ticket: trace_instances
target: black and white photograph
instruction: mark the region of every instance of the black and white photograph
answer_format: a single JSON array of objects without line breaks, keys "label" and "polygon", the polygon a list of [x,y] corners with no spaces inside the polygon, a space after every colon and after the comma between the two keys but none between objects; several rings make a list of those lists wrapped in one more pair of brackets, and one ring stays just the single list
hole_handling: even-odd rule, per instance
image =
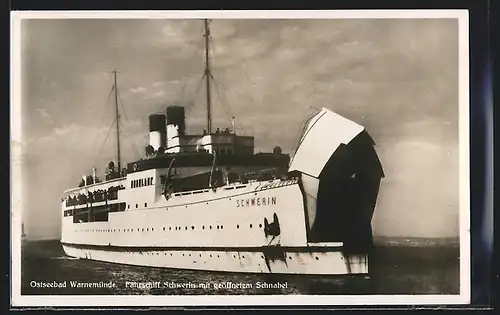
[{"label": "black and white photograph", "polygon": [[178,11],[12,12],[11,94],[11,146],[12,302],[14,306],[129,306],[296,305],[458,304],[470,301],[468,29],[467,11],[357,11]]}]

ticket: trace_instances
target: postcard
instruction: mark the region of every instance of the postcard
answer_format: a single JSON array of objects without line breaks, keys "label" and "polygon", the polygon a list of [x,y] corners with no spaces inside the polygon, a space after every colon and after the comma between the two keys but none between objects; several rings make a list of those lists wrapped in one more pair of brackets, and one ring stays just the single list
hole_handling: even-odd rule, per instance
[{"label": "postcard", "polygon": [[399,305],[465,304],[470,300],[469,169],[469,125],[468,14],[466,10],[360,11],[108,11],[12,12],[11,93],[12,254],[11,301],[13,306],[123,307],[128,306]]}]

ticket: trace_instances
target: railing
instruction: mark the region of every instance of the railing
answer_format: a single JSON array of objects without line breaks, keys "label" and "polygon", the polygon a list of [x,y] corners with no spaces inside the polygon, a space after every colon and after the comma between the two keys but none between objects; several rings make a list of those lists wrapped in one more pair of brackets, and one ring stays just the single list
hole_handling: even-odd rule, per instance
[{"label": "railing", "polygon": [[66,206],[72,206],[81,205],[89,203],[101,202],[111,200],[118,200],[118,191],[126,188],[122,185],[119,186],[114,186],[110,187],[106,190],[107,189],[98,189],[95,191],[89,192],[86,194],[81,193],[75,196],[70,196],[66,198]]}]

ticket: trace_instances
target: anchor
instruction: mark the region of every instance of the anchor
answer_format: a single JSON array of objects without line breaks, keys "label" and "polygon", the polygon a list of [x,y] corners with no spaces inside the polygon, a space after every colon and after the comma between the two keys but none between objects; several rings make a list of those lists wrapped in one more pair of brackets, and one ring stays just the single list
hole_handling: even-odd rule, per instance
[{"label": "anchor", "polygon": [[264,232],[266,237],[271,236],[273,236],[273,239],[278,236],[280,235],[280,226],[277,214],[275,212],[273,215],[273,222],[271,223],[268,222],[267,218],[264,218]]}]

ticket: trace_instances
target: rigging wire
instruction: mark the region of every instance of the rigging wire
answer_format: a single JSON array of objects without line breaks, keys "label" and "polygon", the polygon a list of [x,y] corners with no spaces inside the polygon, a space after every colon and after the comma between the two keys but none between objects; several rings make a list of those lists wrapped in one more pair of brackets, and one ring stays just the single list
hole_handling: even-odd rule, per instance
[{"label": "rigging wire", "polygon": [[[232,117],[234,117],[231,107],[224,93],[222,91],[222,98],[221,95],[218,83],[211,74],[211,78],[214,83],[216,91],[216,93],[223,108],[230,121]],[[212,38],[212,43],[211,47],[212,57],[215,61],[215,42]],[[222,78],[222,73],[221,76]]]},{"label": "rigging wire", "polygon": [[[118,90],[118,96],[119,100],[118,104],[122,110],[122,113],[126,121],[130,124],[130,120],[128,118],[126,114],[126,112],[124,108],[123,101],[120,92],[120,90]],[[137,147],[137,143],[134,141],[132,141],[132,145],[139,157],[141,156],[140,151]],[[129,129],[128,130],[129,132]]]},{"label": "rigging wire", "polygon": [[[189,81],[189,77],[191,76],[192,71],[194,67],[195,61],[197,60],[196,55],[200,53],[199,47],[200,47],[203,41],[199,40],[192,53],[191,58],[188,59],[194,60],[190,65],[189,69],[188,70],[187,78],[188,78],[186,82],[182,87],[180,95],[180,101],[183,102],[187,86]],[[203,25],[200,32],[201,34],[200,38],[203,38],[203,33],[204,27]]]},{"label": "rigging wire", "polygon": [[96,163],[101,153],[108,138],[110,134],[111,130],[113,130],[113,127],[116,121],[117,121],[116,116],[110,125],[107,133],[105,138],[97,155],[92,165],[95,167],[96,167]]},{"label": "rigging wire", "polygon": [[[114,90],[114,86],[113,86],[110,91],[110,92],[106,101],[106,103],[103,109],[103,111],[100,117],[101,117],[101,120],[98,125],[99,126],[102,124],[104,115],[108,106],[109,106],[109,101],[112,94]],[[99,128],[98,130],[93,143],[90,149],[91,153],[93,151],[98,139],[100,139],[99,135],[101,131]]]},{"label": "rigging wire", "polygon": [[193,94],[193,101],[190,105],[190,106],[185,106],[185,108],[186,116],[189,117],[189,110],[195,106],[192,106],[194,103],[195,98],[196,100],[196,94],[197,96],[201,88],[203,81],[204,76],[200,76],[202,77],[199,79],[197,87],[194,93]]},{"label": "rigging wire", "polygon": [[[221,97],[218,91],[216,90],[218,96],[220,100],[222,105],[227,107],[227,108],[226,110],[225,108],[226,114],[228,110],[231,116],[230,119],[234,116],[234,112],[233,112],[230,104],[224,92]],[[225,88],[224,81],[224,75],[223,71],[221,71],[220,78],[222,90],[228,90]],[[213,52],[214,57],[215,55],[215,46],[216,44],[214,40],[212,40],[212,45],[211,45]],[[243,130],[245,129],[242,124],[238,121],[236,124],[237,127]],[[218,85],[216,80],[212,78],[218,90]],[[255,100],[254,102],[253,97],[252,95],[252,100],[255,106]],[[247,77],[248,79],[248,74]]]},{"label": "rigging wire", "polygon": [[230,110],[229,106],[226,105],[222,99],[219,93],[219,87],[217,81],[215,81],[212,77],[215,87],[215,89],[216,93],[220,100],[223,108],[226,114],[230,121],[233,116]]}]

